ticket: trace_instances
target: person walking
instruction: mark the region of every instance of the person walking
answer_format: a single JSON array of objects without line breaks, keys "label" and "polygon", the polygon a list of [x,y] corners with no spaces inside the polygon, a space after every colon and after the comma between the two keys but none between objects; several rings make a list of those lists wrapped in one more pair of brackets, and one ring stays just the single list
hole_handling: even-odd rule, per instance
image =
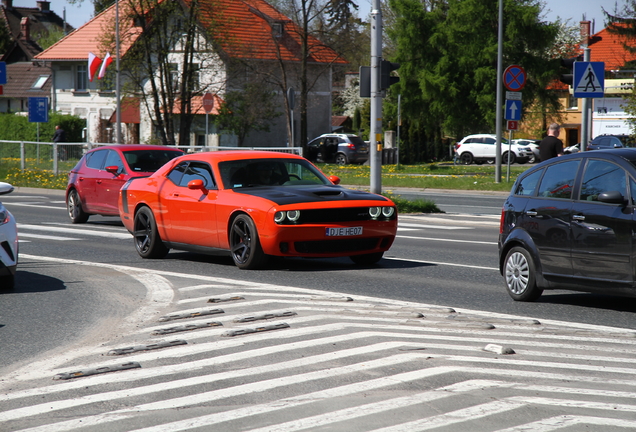
[{"label": "person walking", "polygon": [[66,136],[65,132],[60,125],[56,125],[54,134],[52,139],[53,143],[58,144],[58,155],[58,159],[63,161],[67,160],[67,150],[64,146],[60,146],[59,144],[66,142]]},{"label": "person walking", "polygon": [[547,136],[540,142],[539,147],[541,162],[555,157],[563,155],[563,143],[558,137],[560,133],[560,126],[556,123],[552,123],[549,127]]}]

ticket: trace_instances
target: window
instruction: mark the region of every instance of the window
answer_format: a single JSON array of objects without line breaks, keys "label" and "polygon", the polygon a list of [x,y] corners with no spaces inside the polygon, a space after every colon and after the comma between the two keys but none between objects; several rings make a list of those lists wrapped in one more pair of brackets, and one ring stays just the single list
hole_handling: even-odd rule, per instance
[{"label": "window", "polygon": [[208,164],[201,162],[190,162],[188,166],[184,172],[182,177],[179,182],[179,186],[187,187],[188,183],[193,180],[202,180],[205,188],[210,189],[214,187],[214,182],[212,178],[211,170]]},{"label": "window", "polygon": [[87,65],[83,64],[84,65],[78,65],[76,71],[76,75],[75,90],[83,91],[87,90],[87,78],[88,76]]},{"label": "window", "polygon": [[544,170],[539,170],[533,173],[532,173],[521,179],[517,186],[515,190],[515,195],[529,196],[533,196],[536,189],[540,180]]},{"label": "window", "polygon": [[90,168],[101,169],[103,165],[104,160],[108,151],[106,150],[99,150],[89,153],[87,156],[86,166]]},{"label": "window", "polygon": [[179,89],[179,74],[178,65],[175,63],[170,63],[169,66],[169,74],[170,83],[174,92],[177,92]]},{"label": "window", "polygon": [[117,166],[120,172],[124,170],[124,166],[122,161],[121,158],[117,152],[113,150],[109,150],[109,151],[104,164],[104,167],[113,166]]},{"label": "window", "polygon": [[574,97],[573,95],[568,93],[567,100],[567,108],[570,109],[577,109],[578,107],[578,98]]},{"label": "window", "polygon": [[51,75],[41,75],[34,83],[31,88],[31,89],[35,90],[39,90],[42,89],[45,84],[50,76]]},{"label": "window", "polygon": [[181,162],[169,173],[167,177],[176,185],[179,185],[182,178],[187,167],[188,163],[189,162]]},{"label": "window", "polygon": [[621,193],[624,198],[626,195],[626,173],[622,168],[610,162],[599,160],[590,160],[587,164],[581,186],[580,199],[590,201],[598,201],[598,195],[604,192],[617,191]]},{"label": "window", "polygon": [[580,160],[572,160],[569,161],[552,165],[547,168],[540,185],[539,191],[539,195],[545,197],[563,199],[571,199],[572,190],[580,162]]}]

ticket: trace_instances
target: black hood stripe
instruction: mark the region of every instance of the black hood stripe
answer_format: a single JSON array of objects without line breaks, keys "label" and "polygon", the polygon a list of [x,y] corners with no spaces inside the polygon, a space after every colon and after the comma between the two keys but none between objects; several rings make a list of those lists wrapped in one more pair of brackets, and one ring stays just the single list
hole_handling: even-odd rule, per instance
[{"label": "black hood stripe", "polygon": [[241,188],[234,189],[234,193],[256,196],[272,201],[277,205],[286,205],[316,202],[350,201],[365,200],[369,200],[387,202],[385,197],[367,192],[348,189],[338,186],[298,187],[280,186],[282,187],[273,186],[275,187],[263,187]]}]

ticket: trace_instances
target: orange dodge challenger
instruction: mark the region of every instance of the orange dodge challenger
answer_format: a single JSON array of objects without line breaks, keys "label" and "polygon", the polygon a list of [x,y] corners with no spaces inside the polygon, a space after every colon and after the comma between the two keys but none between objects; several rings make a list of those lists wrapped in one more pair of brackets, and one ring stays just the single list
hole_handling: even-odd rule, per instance
[{"label": "orange dodge challenger", "polygon": [[256,269],[264,266],[269,256],[290,257],[348,257],[357,264],[375,264],[393,244],[397,229],[397,214],[395,204],[388,198],[367,192],[352,190],[338,186],[340,179],[334,176],[328,178],[317,168],[303,157],[279,152],[237,150],[195,153],[173,159],[149,177],[130,179],[120,190],[119,204],[120,216],[126,228],[133,234],[135,247],[142,258],[163,258],[171,248],[205,253],[219,249],[229,251],[236,265],[242,269]]}]

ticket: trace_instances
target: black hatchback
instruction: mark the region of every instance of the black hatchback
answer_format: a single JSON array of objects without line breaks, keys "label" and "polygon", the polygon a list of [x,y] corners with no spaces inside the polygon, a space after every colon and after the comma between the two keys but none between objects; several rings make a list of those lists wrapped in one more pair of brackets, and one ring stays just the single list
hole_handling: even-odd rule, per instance
[{"label": "black hatchback", "polygon": [[499,240],[499,267],[510,296],[517,301],[534,301],[547,289],[568,289],[577,291],[598,292],[634,296],[636,292],[636,149],[619,148],[612,150],[603,150],[566,155],[545,161],[528,170],[518,177],[502,209]]}]

